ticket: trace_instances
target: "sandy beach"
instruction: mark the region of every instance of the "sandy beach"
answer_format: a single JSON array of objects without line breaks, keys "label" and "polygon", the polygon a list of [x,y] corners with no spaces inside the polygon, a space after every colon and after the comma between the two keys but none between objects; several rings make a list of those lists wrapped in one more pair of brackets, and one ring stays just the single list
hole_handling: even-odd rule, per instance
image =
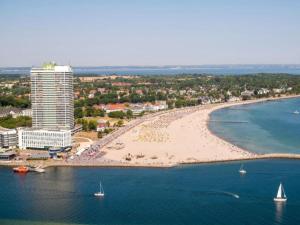
[{"label": "sandy beach", "polygon": [[106,154],[101,157],[100,161],[108,161],[145,166],[158,165],[170,166],[182,163],[209,162],[234,160],[255,158],[257,155],[237,147],[225,141],[211,133],[207,126],[209,119],[210,112],[222,108],[243,103],[233,103],[231,104],[221,104],[200,106],[184,109],[177,110],[153,117],[138,125],[124,134],[120,136],[105,146],[102,150]]},{"label": "sandy beach", "polygon": [[207,125],[210,118],[210,113],[221,108],[244,104],[248,104],[260,102],[268,100],[275,100],[281,98],[269,99],[263,99],[230,103],[213,104],[173,110],[151,116],[106,144],[101,148],[102,156],[91,157],[89,164],[86,160],[86,164],[101,165],[136,166],[163,167],[173,166],[184,163],[197,163],[242,160],[262,158],[293,157],[291,154],[277,154],[259,155],[240,148],[216,136],[209,130]]}]

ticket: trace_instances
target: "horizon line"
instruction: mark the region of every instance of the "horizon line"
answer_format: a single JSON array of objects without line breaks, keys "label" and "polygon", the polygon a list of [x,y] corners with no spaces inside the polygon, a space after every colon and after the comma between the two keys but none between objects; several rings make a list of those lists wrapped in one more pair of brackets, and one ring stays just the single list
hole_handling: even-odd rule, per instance
[{"label": "horizon line", "polygon": [[[175,64],[155,65],[87,65],[74,65],[74,66],[71,64],[57,64],[60,65],[70,65],[70,66],[79,68],[80,67],[186,67],[205,66],[300,66],[300,63],[273,63],[275,64],[269,63],[264,64],[262,63],[257,63],[259,64],[253,63],[243,63],[241,64]],[[35,67],[35,65],[30,65],[32,66],[0,66],[0,68],[28,68]]]}]

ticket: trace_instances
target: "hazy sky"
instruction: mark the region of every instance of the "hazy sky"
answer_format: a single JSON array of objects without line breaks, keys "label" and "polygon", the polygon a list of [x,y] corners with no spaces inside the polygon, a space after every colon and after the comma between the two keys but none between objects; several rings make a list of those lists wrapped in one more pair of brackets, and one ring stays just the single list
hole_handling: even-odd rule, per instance
[{"label": "hazy sky", "polygon": [[0,66],[25,66],[38,65],[45,61],[53,60],[61,64],[68,63],[74,66],[134,65],[170,65],[231,64],[281,64],[285,63],[300,64],[300,0],[294,0],[134,0],[0,0]]}]

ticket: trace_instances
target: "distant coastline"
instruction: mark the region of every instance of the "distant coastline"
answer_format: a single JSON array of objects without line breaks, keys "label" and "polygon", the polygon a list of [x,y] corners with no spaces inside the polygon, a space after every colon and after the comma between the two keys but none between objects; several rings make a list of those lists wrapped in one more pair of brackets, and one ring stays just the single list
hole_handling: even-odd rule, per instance
[{"label": "distant coastline", "polygon": [[[73,66],[75,76],[86,75],[110,75],[114,74],[121,75],[166,75],[189,74],[196,74],[219,75],[242,75],[249,74],[266,73],[287,74],[300,75],[300,64],[282,64],[284,65],[256,64],[240,65],[177,65],[155,66],[91,66],[87,67],[79,66]],[[24,75],[29,74],[31,67],[0,67],[0,75]]]}]

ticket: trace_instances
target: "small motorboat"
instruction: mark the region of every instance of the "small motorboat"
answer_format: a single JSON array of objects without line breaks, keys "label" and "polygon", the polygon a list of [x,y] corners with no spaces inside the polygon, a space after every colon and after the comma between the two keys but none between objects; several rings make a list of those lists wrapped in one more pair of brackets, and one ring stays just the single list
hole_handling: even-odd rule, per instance
[{"label": "small motorboat", "polygon": [[41,166],[33,166],[35,167],[31,167],[30,170],[31,171],[40,173],[44,173],[45,172],[45,168],[44,170]]},{"label": "small motorboat", "polygon": [[300,114],[300,112],[297,110],[296,110],[292,113],[295,114]]},{"label": "small motorboat", "polygon": [[19,173],[25,173],[29,172],[29,168],[25,166],[21,166],[13,168],[13,171]]},{"label": "small motorboat", "polygon": [[278,190],[277,195],[274,199],[275,202],[286,202],[287,200],[287,199],[282,183],[280,183]]},{"label": "small motorboat", "polygon": [[94,193],[94,196],[99,197],[104,197],[104,190],[101,184],[101,181],[100,183],[99,192]]},{"label": "small motorboat", "polygon": [[243,175],[247,173],[247,171],[243,168],[243,164],[242,164],[239,170],[239,173]]}]

